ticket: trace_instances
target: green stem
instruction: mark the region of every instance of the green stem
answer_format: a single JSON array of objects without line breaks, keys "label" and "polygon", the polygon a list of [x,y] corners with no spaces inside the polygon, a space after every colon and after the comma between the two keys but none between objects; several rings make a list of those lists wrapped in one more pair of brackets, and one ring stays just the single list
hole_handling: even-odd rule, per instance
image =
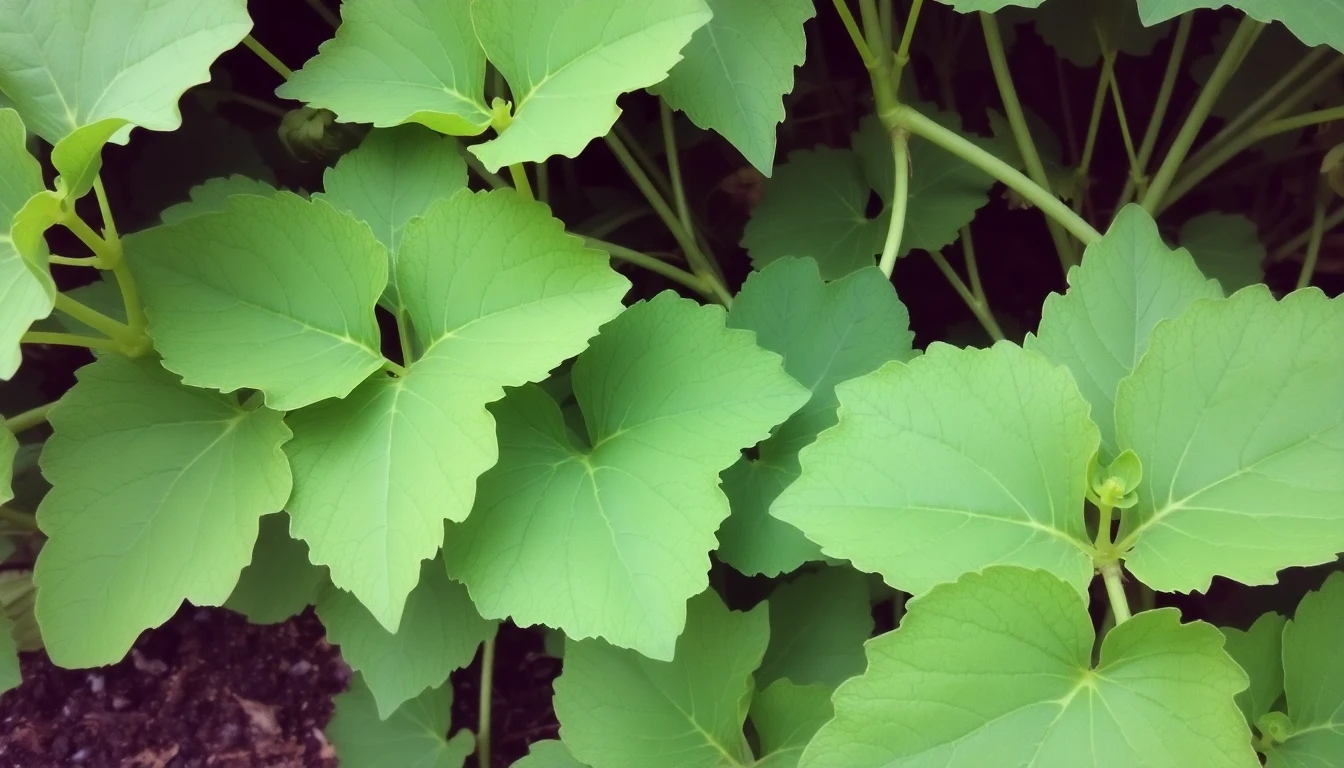
[{"label": "green stem", "polygon": [[93,186],[103,225],[103,237],[111,245],[118,246],[120,240],[115,221],[110,208],[109,199],[100,176],[96,176]]},{"label": "green stem", "polygon": [[871,68],[876,61],[872,53],[869,49],[856,21],[849,8],[846,0],[833,0],[833,4],[844,25],[853,45],[860,56],[866,68]]},{"label": "green stem", "polygon": [[48,258],[49,262],[53,264],[83,267],[102,268],[102,262],[97,256],[81,257],[66,257],[52,254]]},{"label": "green stem", "polygon": [[1271,121],[1260,124],[1252,133],[1257,141],[1277,134],[1332,121],[1344,120],[1344,105],[1331,108],[1313,111],[1291,117]]},{"label": "green stem", "polygon": [[3,421],[4,426],[10,433],[15,435],[46,422],[50,412],[56,403],[52,402],[20,413]]},{"label": "green stem", "polygon": [[399,308],[395,314],[398,338],[404,366],[408,368],[412,365],[415,359],[412,343],[412,328],[407,311],[403,308]]},{"label": "green stem", "polygon": [[543,160],[535,163],[536,175],[536,197],[541,202],[549,205],[549,167],[547,161]]},{"label": "green stem", "polygon": [[1325,211],[1328,198],[1326,194],[1318,194],[1314,210],[1305,259],[1301,268],[1296,284],[1296,289],[1300,290],[1309,286],[1317,263],[1325,231]]},{"label": "green stem", "polygon": [[57,293],[55,297],[55,308],[90,327],[105,334],[111,339],[119,342],[131,340],[133,333],[129,327],[83,304],[63,293]]},{"label": "green stem", "polygon": [[409,374],[409,370],[407,367],[385,358],[384,357],[383,370],[391,372],[399,378],[404,378]]},{"label": "green stem", "polygon": [[129,327],[133,332],[142,335],[148,323],[135,279],[125,259],[124,252],[117,230],[107,194],[100,176],[95,178],[94,188],[104,227],[104,236],[107,246],[118,255],[112,263],[111,269],[117,281]]},{"label": "green stem", "polygon": [[321,0],[306,0],[307,3],[314,12],[331,26],[334,28],[339,28],[341,22],[339,17],[325,6]]},{"label": "green stem", "polygon": [[874,0],[859,0],[864,32],[868,42],[868,48],[873,54],[872,63],[867,66],[872,87],[875,104],[879,115],[897,106],[895,85],[891,75],[892,51],[885,44],[882,33],[880,17]]},{"label": "green stem", "polygon": [[26,344],[42,344],[81,347],[106,352],[118,351],[119,347],[114,340],[56,332],[29,331],[23,334],[20,341]]},{"label": "green stem", "polygon": [[243,44],[286,81],[293,75],[293,71],[250,34],[243,39]]},{"label": "green stem", "polygon": [[478,731],[476,741],[479,768],[491,768],[491,737],[493,672],[495,653],[495,640],[493,636],[483,643],[478,705]]},{"label": "green stem", "polygon": [[[1282,260],[1297,250],[1307,245],[1314,230],[1314,220],[1313,227],[1303,232],[1279,246],[1270,256],[1269,261],[1274,262]],[[1323,231],[1329,231],[1344,223],[1344,206],[1342,206],[1324,218],[1322,226]]]},{"label": "green stem", "polygon": [[1123,578],[1120,566],[1116,563],[1106,563],[1100,569],[1117,626],[1130,618],[1131,614],[1123,584]]},{"label": "green stem", "polygon": [[513,186],[520,196],[529,201],[535,200],[526,171],[521,162],[508,166]]},{"label": "green stem", "polygon": [[894,187],[889,227],[879,262],[879,268],[887,278],[891,277],[899,251],[905,222],[908,199],[909,166],[908,145],[908,135],[905,130],[897,129],[892,136],[892,146],[894,158]]},{"label": "green stem", "polygon": [[37,524],[34,516],[11,508],[4,505],[0,505],[0,520],[11,523],[16,526],[27,532],[39,533],[40,529]]},{"label": "green stem", "polygon": [[1103,55],[1112,60],[1109,69],[1109,88],[1117,116],[1123,144],[1126,152],[1130,168],[1130,177],[1137,184],[1141,195],[1146,191],[1146,182],[1129,127],[1127,116],[1125,112],[1119,87],[1118,79],[1115,74],[1114,65],[1115,56],[1114,52],[1103,50]]},{"label": "green stem", "polygon": [[1005,184],[1041,210],[1085,245],[1100,239],[1101,234],[1075,213],[1058,198],[994,155],[951,130],[926,117],[906,104],[884,116],[884,122],[901,127],[936,144]]},{"label": "green stem", "polygon": [[624,210],[614,215],[606,214],[595,225],[590,218],[588,225],[580,230],[583,234],[596,238],[604,238],[628,224],[652,213],[652,208],[645,206]]},{"label": "green stem", "polygon": [[487,170],[478,158],[464,147],[460,147],[460,152],[469,168],[489,186],[493,189],[498,189],[509,188],[510,186],[503,178],[496,174]]},{"label": "green stem", "polygon": [[99,260],[103,269],[113,269],[121,260],[122,253],[118,242],[106,240],[85,223],[72,208],[60,221],[62,225],[79,239]]},{"label": "green stem", "polygon": [[282,118],[287,114],[285,110],[275,105],[265,101],[248,95],[226,90],[211,90],[212,94],[224,101],[232,101],[247,106],[275,117]]},{"label": "green stem", "polygon": [[[1138,152],[1138,166],[1141,174],[1146,174],[1146,169],[1155,149],[1161,127],[1167,111],[1184,56],[1194,16],[1194,13],[1186,13],[1180,17],[1165,71],[1159,89],[1157,98]],[[1136,181],[1132,178],[1127,181],[1114,210],[1118,211],[1131,200],[1137,189]]]},{"label": "green stem", "polygon": [[1244,17],[1187,116],[1156,174],[1147,192],[1140,200],[1141,206],[1151,214],[1156,215],[1178,171],[1215,103],[1243,59],[1264,27],[1263,23],[1248,17]]},{"label": "green stem", "polygon": [[[1004,340],[1004,334],[983,298],[978,296],[966,284],[951,266],[940,251],[934,250],[929,252],[935,263],[994,342]],[[968,256],[968,265],[972,262],[972,258]]]},{"label": "green stem", "polygon": [[583,240],[588,247],[606,252],[613,258],[625,261],[661,275],[691,289],[710,301],[719,301],[718,297],[708,283],[697,276],[653,256],[593,237],[584,236]]},{"label": "green stem", "polygon": [[1111,530],[1112,526],[1114,509],[1112,505],[1098,504],[1099,513],[1097,530],[1094,539],[1094,546],[1099,550],[1106,550],[1112,543]]},{"label": "green stem", "polygon": [[[1012,80],[996,20],[992,14],[981,12],[979,16],[995,80],[1002,99],[1006,117],[1010,125],[1029,177],[1038,187],[1057,200],[1051,191],[1044,167],[1032,138]],[[1047,224],[1063,269],[1066,271],[1077,262],[1072,246],[1058,224],[1047,219]]]},{"label": "green stem", "polygon": [[899,86],[903,72],[909,61],[909,51],[917,21],[922,7],[923,0],[912,0],[906,23],[903,29],[900,44],[895,56],[895,68],[893,79]]},{"label": "green stem", "polygon": [[1090,166],[1093,159],[1110,79],[1113,60],[1104,58],[1101,72],[1096,87],[1083,150],[1078,166],[1074,172],[1077,183],[1072,209],[1075,213],[1081,213],[1088,196]]},{"label": "green stem", "polygon": [[612,128],[619,140],[623,142],[629,154],[638,162],[639,166],[649,178],[662,197],[669,198],[672,194],[670,181],[663,172],[661,168],[625,128],[622,124],[618,123]]},{"label": "green stem", "polygon": [[660,99],[660,118],[664,141],[664,146],[674,201],[680,222],[686,231],[693,233],[695,229],[692,223],[682,179],[675,137],[672,110],[665,100]]}]

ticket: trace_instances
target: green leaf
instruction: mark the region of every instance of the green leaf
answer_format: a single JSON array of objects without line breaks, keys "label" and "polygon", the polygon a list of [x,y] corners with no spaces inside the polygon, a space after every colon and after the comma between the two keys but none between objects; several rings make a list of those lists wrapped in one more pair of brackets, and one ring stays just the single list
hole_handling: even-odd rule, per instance
[{"label": "green leaf", "polygon": [[621,111],[615,101],[619,95],[659,83],[681,58],[680,51],[712,16],[704,0],[665,0],[655,3],[630,4],[622,0],[494,0],[473,3],[471,16],[481,46],[509,84],[514,101],[512,118],[502,136],[469,148],[491,172],[519,162],[539,162],[557,154],[575,158],[591,140],[609,133]]},{"label": "green leaf", "polygon": [[431,204],[467,187],[467,167],[455,143],[419,126],[407,126],[372,132],[358,148],[346,155],[324,175],[325,194],[318,195],[336,207],[369,224],[378,240],[387,248],[389,255],[389,281],[382,301],[391,311],[397,312],[402,305],[397,289],[397,257],[403,232],[409,220],[423,215]]},{"label": "green leaf", "polygon": [[396,631],[403,601],[419,579],[421,561],[433,556],[442,541],[444,520],[462,521],[471,509],[478,476],[497,462],[495,423],[484,406],[504,396],[504,388],[542,380],[552,368],[581,351],[602,323],[619,314],[629,282],[610,268],[605,254],[584,248],[541,203],[523,201],[510,189],[491,193],[461,194],[436,204],[406,227],[399,247],[398,290],[425,350],[403,378],[373,377],[344,399],[324,402],[289,416],[296,439],[286,448],[295,470],[295,493],[289,504],[294,534],[310,543],[314,563],[329,565],[333,583],[357,596],[389,631]]},{"label": "green leaf", "polygon": [[770,633],[766,607],[758,607],[747,613],[729,611],[712,589],[690,600],[687,606],[686,631],[676,640],[676,651],[671,661],[656,661],[598,640],[567,640],[563,672],[555,682],[554,707],[561,726],[561,738],[577,759],[595,768],[713,768],[745,762],[742,730],[753,688],[750,674],[760,662]]},{"label": "green leaf", "polygon": [[19,449],[17,437],[0,423],[0,505],[13,499],[14,495],[12,487],[14,462]]},{"label": "green leaf", "polygon": [[182,123],[177,101],[189,87],[208,81],[210,64],[221,54],[239,44],[253,27],[243,0],[0,0],[0,86],[33,132],[57,147],[52,159],[75,198],[87,191],[99,166],[101,147],[109,140],[125,145],[132,125],[156,131],[175,131]]},{"label": "green leaf", "polygon": [[386,282],[387,256],[366,225],[348,217],[324,201],[307,201],[292,193],[280,192],[268,198],[245,194],[228,198],[222,211],[139,232],[124,239],[128,261],[142,290],[150,331],[166,368],[182,376],[184,383],[230,392],[243,388],[262,390],[269,408],[291,411],[327,398],[342,398],[383,364],[374,306]]},{"label": "green leaf", "polygon": [[1193,10],[1219,8],[1230,5],[1256,20],[1266,23],[1280,21],[1300,40],[1308,46],[1327,44],[1340,51],[1344,51],[1344,5],[1335,0],[1138,0],[1138,13],[1145,25],[1153,25]]},{"label": "green leaf", "polygon": [[13,635],[14,623],[6,616],[0,613],[0,693],[16,688],[23,682],[19,663],[18,650]]},{"label": "green leaf", "polygon": [[783,356],[785,370],[812,392],[809,401],[760,445],[757,460],[744,457],[723,474],[723,487],[732,504],[732,514],[718,530],[720,559],[747,575],[763,574],[773,576],[796,569],[805,561],[821,559],[820,549],[798,530],[767,514],[771,502],[799,475],[798,452],[835,421],[835,384],[870,372],[890,360],[908,360],[913,354],[913,334],[908,331],[909,317],[885,276],[871,266],[828,284],[822,281],[814,260],[783,259],[750,276],[734,301],[727,325],[756,332],[758,345]]},{"label": "green leaf", "polygon": [[775,501],[771,514],[798,527],[829,556],[848,559],[860,570],[879,573],[890,586],[915,594],[996,563],[1044,568],[1084,593],[1094,572],[1083,514],[1087,466],[1099,443],[1097,429],[1088,418],[1089,407],[1068,372],[1037,354],[1002,341],[990,349],[957,349],[938,342],[909,364],[891,363],[873,373],[837,386],[841,420],[801,453],[803,475]]},{"label": "green leaf", "polygon": [[776,588],[769,598],[770,610],[770,644],[755,676],[758,687],[763,689],[783,678],[800,685],[820,684],[833,688],[846,679],[862,672],[865,664],[863,644],[872,635],[873,625],[866,577],[850,568],[841,565],[801,576]]},{"label": "green leaf", "polygon": [[512,768],[589,768],[573,757],[567,748],[560,740],[544,740],[531,743],[528,755],[512,764]]},{"label": "green leaf", "polygon": [[342,122],[371,123],[378,128],[417,122],[443,134],[477,136],[490,125],[490,111],[484,100],[485,56],[472,30],[471,0],[346,0],[341,5],[342,22],[335,37],[319,47],[319,53],[276,90],[277,95],[333,111]]},{"label": "green leaf", "polygon": [[260,516],[280,510],[291,492],[291,475],[280,446],[291,437],[280,413],[264,408],[245,410],[231,397],[185,387],[153,360],[107,355],[77,371],[78,382],[53,408],[48,419],[55,430],[42,455],[41,469],[53,487],[39,507],[37,521],[48,538],[38,558],[33,579],[38,588],[37,614],[50,658],[63,667],[87,667],[117,662],[143,629],[160,625],[174,614],[184,599],[200,606],[225,603],[251,556]]},{"label": "green leaf", "polygon": [[1274,746],[1268,753],[1268,767],[1273,768],[1302,768],[1337,765],[1344,759],[1344,661],[1338,653],[1339,639],[1344,632],[1344,574],[1334,572],[1318,591],[1310,593],[1303,598],[1293,619],[1287,622],[1282,632],[1283,684],[1292,734],[1283,744]]},{"label": "green leaf", "polygon": [[307,545],[288,535],[289,516],[284,513],[266,515],[261,518],[259,532],[250,563],[242,572],[224,607],[242,614],[253,624],[274,624],[282,622],[300,613],[308,606],[316,603],[320,592],[327,579],[326,569],[309,563]]},{"label": "green leaf", "polygon": [[[1141,19],[1135,11],[1133,0],[1054,0],[1043,6],[1039,12],[1028,17],[1034,19],[1036,32],[1063,58],[1080,67],[1092,67],[1102,59],[1102,45],[1098,35],[1105,34],[1108,47],[1117,52],[1141,57],[1150,54],[1157,43],[1170,32],[1170,24],[1155,25],[1158,20]],[[1139,0],[1140,8],[1146,0]]]},{"label": "green leaf", "polygon": [[451,739],[445,737],[451,725],[452,685],[446,685],[426,692],[404,704],[388,719],[380,718],[373,696],[359,674],[352,676],[349,690],[334,699],[335,713],[324,731],[335,749],[342,768],[385,768],[389,766],[412,768],[461,768],[476,748],[474,734],[465,730],[458,731]]},{"label": "green leaf", "polygon": [[1344,335],[1344,300],[1328,300],[1317,290],[1298,291],[1277,302],[1264,286],[1251,286],[1224,300],[1202,300],[1154,330],[1147,354],[1118,390],[1116,417],[1119,447],[1133,449],[1143,461],[1144,475],[1137,506],[1125,512],[1120,533],[1122,550],[1133,546],[1125,561],[1133,575],[1157,591],[1205,591],[1216,574],[1250,585],[1273,584],[1281,568],[1330,562],[1344,545],[1344,400],[1344,358],[1338,346]]},{"label": "green leaf", "polygon": [[1152,218],[1138,205],[1130,205],[1121,210],[1102,239],[1087,246],[1081,266],[1068,270],[1068,293],[1047,296],[1037,334],[1027,336],[1023,345],[1068,368],[1091,407],[1092,418],[1100,429],[1107,459],[1118,455],[1114,417],[1116,389],[1143,356],[1154,327],[1163,320],[1177,316],[1196,299],[1221,297],[1217,283],[1204,277],[1187,251],[1167,249]]},{"label": "green leaf", "polygon": [[796,768],[803,750],[817,732],[834,714],[831,700],[832,688],[820,685],[800,686],[786,680],[779,680],[763,690],[751,703],[750,718],[760,739],[761,758],[752,764],[753,768]]},{"label": "green leaf", "polygon": [[868,642],[868,671],[842,684],[833,697],[836,715],[806,748],[800,766],[869,767],[1003,765],[1061,768],[1080,766],[1258,766],[1244,721],[1232,697],[1246,686],[1246,677],[1222,650],[1222,635],[1206,623],[1181,624],[1176,609],[1145,611],[1109,631],[1101,645],[1099,664],[1092,668],[1094,629],[1082,594],[1046,572],[998,566],[939,587],[912,602],[900,628]]},{"label": "green leaf", "polygon": [[389,633],[352,594],[329,587],[319,601],[317,611],[326,629],[329,642],[339,646],[343,658],[363,679],[373,694],[380,718],[387,719],[404,703],[427,689],[442,686],[452,671],[470,663],[481,643],[493,637],[497,623],[480,618],[463,586],[449,580],[440,559],[434,558],[423,563],[419,583],[407,599],[404,617],[396,633]]},{"label": "green leaf", "polygon": [[444,557],[453,576],[467,584],[483,616],[510,617],[521,626],[541,623],[562,629],[571,638],[599,637],[657,659],[670,659],[685,622],[686,600],[707,587],[708,552],[715,547],[714,531],[730,511],[717,475],[806,401],[806,391],[785,373],[779,357],[758,347],[751,332],[725,328],[723,310],[678,298],[670,291],[631,308],[607,325],[574,365],[571,382],[593,447],[589,449],[566,427],[558,404],[537,387],[519,389],[494,409],[500,444],[500,462],[481,478],[476,508],[464,524],[448,528]]},{"label": "green leaf", "polygon": [[1244,216],[1219,213],[1207,213],[1195,217],[1182,226],[1178,239],[1184,249],[1188,249],[1202,273],[1218,280],[1225,292],[1229,294],[1263,280],[1262,264],[1266,257],[1266,250],[1259,240],[1256,225]]},{"label": "green leaf", "polygon": [[10,379],[19,368],[22,356],[18,341],[34,322],[49,315],[53,306],[55,290],[47,270],[44,249],[41,260],[26,259],[11,237],[11,225],[16,216],[29,200],[44,189],[40,165],[26,150],[26,128],[17,113],[10,109],[0,109],[0,379]]},{"label": "green leaf", "polygon": [[651,89],[665,99],[669,105],[686,113],[697,126],[721,133],[765,176],[771,176],[776,146],[776,126],[786,118],[782,97],[794,88],[794,68],[803,64],[807,50],[803,24],[817,14],[811,0],[706,0],[714,16],[697,30],[682,52],[684,59],[672,68],[666,80]]},{"label": "green leaf", "polygon": [[239,175],[232,175],[227,177],[214,178],[192,188],[189,200],[171,206],[163,210],[160,217],[163,224],[177,224],[189,218],[208,213],[224,211],[231,196],[244,194],[271,197],[277,194],[276,188],[266,182]]},{"label": "green leaf", "polygon": [[1254,724],[1271,709],[1284,690],[1284,680],[1281,637],[1286,618],[1276,613],[1266,613],[1261,616],[1245,631],[1233,628],[1220,628],[1225,637],[1225,650],[1249,677],[1250,687],[1236,696],[1236,701],[1249,724]]}]

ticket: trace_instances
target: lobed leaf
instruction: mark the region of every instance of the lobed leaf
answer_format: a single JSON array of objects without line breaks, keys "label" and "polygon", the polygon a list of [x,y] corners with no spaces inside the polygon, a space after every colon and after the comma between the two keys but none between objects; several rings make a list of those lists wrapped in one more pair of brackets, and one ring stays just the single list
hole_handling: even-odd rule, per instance
[{"label": "lobed leaf", "polygon": [[1344,574],[1332,573],[1318,591],[1310,593],[1303,598],[1293,619],[1282,627],[1283,684],[1291,730],[1286,740],[1270,748],[1267,754],[1269,768],[1303,768],[1333,765],[1344,759],[1344,666],[1338,653],[1338,640],[1344,629]]},{"label": "lobed leaf", "polygon": [[1256,224],[1245,216],[1220,213],[1207,213],[1192,218],[1182,226],[1178,238],[1183,248],[1188,250],[1203,273],[1217,280],[1225,293],[1231,294],[1243,288],[1263,281],[1262,265],[1266,258],[1266,250],[1259,240]]},{"label": "lobed leaf", "polygon": [[1232,628],[1220,628],[1225,638],[1225,648],[1228,654],[1249,677],[1250,687],[1237,695],[1236,701],[1248,723],[1253,725],[1272,708],[1284,691],[1284,678],[1282,656],[1282,631],[1287,619],[1276,613],[1266,613],[1261,616],[1245,631]]},{"label": "lobed leaf", "polygon": [[750,719],[759,737],[761,757],[752,764],[753,768],[796,768],[806,746],[821,727],[834,716],[831,700],[832,689],[818,685],[803,686],[781,679],[764,689],[751,702]]},{"label": "lobed leaf", "polygon": [[36,253],[23,254],[12,236],[12,224],[25,205],[45,189],[38,161],[29,154],[26,147],[26,130],[17,112],[11,109],[0,109],[0,379],[10,379],[19,368],[22,356],[18,341],[34,322],[49,315],[54,305],[55,288],[48,271],[45,248]]},{"label": "lobed leaf", "polygon": [[189,200],[177,203],[163,210],[160,215],[160,221],[164,224],[176,224],[198,215],[223,211],[227,206],[229,199],[236,195],[251,195],[265,197],[271,197],[277,194],[277,189],[267,182],[240,175],[232,175],[227,177],[212,178],[192,188],[189,193]]},{"label": "lobed leaf", "polygon": [[299,614],[310,605],[315,604],[328,578],[326,568],[312,565],[308,558],[308,547],[302,542],[290,537],[288,530],[290,517],[285,513],[263,515],[250,563],[242,570],[237,584],[223,606],[244,615],[252,624],[277,624]]},{"label": "lobed leaf", "polygon": [[450,740],[446,736],[451,724],[452,686],[446,685],[428,691],[403,705],[386,720],[380,717],[372,694],[359,674],[352,676],[349,690],[334,699],[335,712],[325,731],[343,768],[384,768],[388,766],[405,766],[409,768],[461,768],[476,748],[474,734],[465,730],[458,731]]},{"label": "lobed leaf", "polygon": [[1138,0],[1138,10],[1143,23],[1150,26],[1197,9],[1214,9],[1230,6],[1261,22],[1281,22],[1307,46],[1328,44],[1339,51],[1344,51],[1344,5],[1334,0]]},{"label": "lobed leaf", "polygon": [[779,680],[787,680],[800,686],[819,684],[831,688],[864,670],[863,644],[872,634],[874,625],[869,599],[868,585],[865,576],[845,565],[802,575],[775,588],[768,599],[770,610],[770,643],[755,677],[758,689],[766,689]]}]

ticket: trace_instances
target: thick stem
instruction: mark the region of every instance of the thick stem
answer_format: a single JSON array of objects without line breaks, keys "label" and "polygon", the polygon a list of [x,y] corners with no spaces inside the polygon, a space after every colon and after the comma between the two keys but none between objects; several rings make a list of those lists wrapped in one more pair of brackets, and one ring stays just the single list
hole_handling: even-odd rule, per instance
[{"label": "thick stem", "polygon": [[1075,213],[1058,198],[994,155],[949,129],[926,117],[906,104],[884,115],[884,122],[901,127],[936,144],[1005,184],[1040,209],[1052,220],[1064,228],[1085,245],[1100,239],[1100,233]]},{"label": "thick stem", "polygon": [[1112,531],[1113,515],[1114,509],[1112,505],[1103,504],[1099,504],[1098,526],[1094,539],[1094,545],[1099,551],[1109,547],[1112,543]]},{"label": "thick stem", "polygon": [[67,346],[86,348],[106,352],[114,352],[120,348],[114,340],[57,332],[30,331],[23,334],[20,339],[21,343],[30,344],[41,344]]},{"label": "thick stem", "polygon": [[478,717],[477,750],[479,768],[491,768],[491,748],[493,671],[495,654],[495,638],[491,637],[483,643],[478,705]]},{"label": "thick stem", "polygon": [[708,283],[695,275],[680,269],[675,266],[650,255],[592,237],[582,237],[588,247],[606,252],[612,257],[652,271],[689,288],[711,301],[720,301],[721,297],[717,295]]},{"label": "thick stem", "polygon": [[1296,289],[1300,290],[1309,286],[1317,263],[1325,231],[1325,211],[1328,198],[1326,194],[1318,194],[1313,216],[1305,258],[1296,283]]},{"label": "thick stem", "polygon": [[908,198],[909,166],[908,145],[908,135],[903,129],[893,132],[892,140],[894,160],[894,186],[891,213],[888,230],[879,262],[879,268],[887,278],[891,277],[899,251],[905,223]]},{"label": "thick stem", "polygon": [[1117,626],[1132,617],[1124,589],[1122,572],[1118,563],[1108,563],[1100,567],[1107,593]]},{"label": "thick stem", "polygon": [[859,0],[864,32],[868,42],[868,47],[873,56],[872,62],[867,66],[872,87],[874,100],[879,114],[897,107],[895,83],[892,78],[892,65],[893,53],[883,40],[880,18],[874,0]]},{"label": "thick stem", "polygon": [[277,57],[251,35],[249,34],[243,40],[244,45],[256,55],[273,70],[287,81],[293,74],[293,70],[288,67]]},{"label": "thick stem", "polygon": [[46,422],[50,412],[56,403],[53,402],[27,410],[5,420],[2,425],[11,433],[16,435],[21,432]]},{"label": "thick stem", "polygon": [[692,222],[683,185],[675,136],[672,110],[665,100],[660,99],[660,116],[664,141],[664,146],[674,201],[680,222],[687,232],[694,232],[695,228]]},{"label": "thick stem", "polygon": [[1153,179],[1148,191],[1141,199],[1140,205],[1151,214],[1156,215],[1178,171],[1215,103],[1250,48],[1264,27],[1263,23],[1248,17],[1244,17],[1223,53],[1178,133]]},{"label": "thick stem", "polygon": [[508,166],[513,186],[520,196],[529,201],[534,200],[534,196],[528,178],[526,171],[521,163]]},{"label": "thick stem", "polygon": [[[1146,169],[1155,149],[1162,124],[1169,106],[1175,83],[1180,72],[1194,17],[1194,13],[1186,13],[1180,17],[1167,65],[1159,89],[1157,98],[1138,152],[1138,164],[1141,173],[1146,173]],[[1127,182],[1114,210],[1118,211],[1131,200],[1137,188],[1135,180],[1131,178]]]}]

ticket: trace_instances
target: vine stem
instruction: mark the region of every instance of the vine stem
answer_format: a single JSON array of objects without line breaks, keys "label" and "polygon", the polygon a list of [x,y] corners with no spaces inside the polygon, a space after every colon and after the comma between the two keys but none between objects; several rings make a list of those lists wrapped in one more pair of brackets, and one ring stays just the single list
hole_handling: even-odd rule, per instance
[{"label": "vine stem", "polygon": [[108,247],[116,253],[116,257],[112,264],[112,272],[117,281],[129,327],[135,333],[142,335],[148,323],[138,291],[138,286],[125,260],[124,251],[111,209],[109,199],[100,176],[96,176],[94,183],[94,189],[99,207],[104,229],[103,238]]},{"label": "vine stem", "polygon": [[1107,563],[1100,568],[1110,604],[1115,617],[1116,626],[1131,618],[1131,614],[1124,589],[1122,572],[1118,563]]},{"label": "vine stem", "polygon": [[951,130],[930,119],[907,105],[903,105],[883,115],[884,123],[901,127],[930,141],[957,156],[1013,189],[1041,210],[1085,245],[1101,239],[1100,233],[1051,193],[997,157]]},{"label": "vine stem", "polygon": [[57,332],[30,331],[23,334],[19,341],[26,344],[41,344],[80,347],[105,352],[113,352],[120,349],[114,340]]},{"label": "vine stem", "polygon": [[491,768],[491,706],[493,682],[493,670],[495,654],[495,638],[491,637],[483,643],[481,671],[478,705],[478,725],[477,744],[478,764],[479,768]]},{"label": "vine stem", "polygon": [[16,435],[21,432],[46,422],[55,402],[51,402],[28,410],[4,420],[4,427],[11,433]]},{"label": "vine stem", "polygon": [[1296,289],[1300,290],[1309,286],[1317,263],[1324,235],[1326,204],[1329,196],[1322,193],[1317,195],[1305,258],[1296,283]]},{"label": "vine stem", "polygon": [[680,222],[687,232],[695,232],[691,218],[682,179],[675,137],[672,110],[665,100],[659,98],[660,118],[664,141],[664,146],[674,201]]},{"label": "vine stem", "polygon": [[717,301],[718,297],[706,282],[699,277],[653,256],[593,237],[583,236],[584,243],[590,248],[606,252],[613,258],[628,262],[661,275],[693,290],[708,300]]},{"label": "vine stem", "polygon": [[132,330],[127,326],[83,304],[63,293],[57,293],[55,297],[55,308],[77,320],[105,334],[111,339],[118,342],[132,342]]},{"label": "vine stem", "polygon": [[1151,183],[1147,192],[1140,200],[1142,207],[1152,215],[1156,215],[1178,171],[1215,103],[1264,27],[1264,24],[1248,16],[1243,18],[1186,118]]},{"label": "vine stem", "polygon": [[892,133],[892,145],[894,160],[894,186],[892,208],[888,230],[879,262],[879,268],[889,280],[892,275],[899,251],[905,223],[908,199],[909,166],[908,143],[908,135],[906,131],[898,129]]},{"label": "vine stem", "polygon": [[293,76],[293,70],[288,67],[250,34],[243,39],[243,44],[286,81]]},{"label": "vine stem", "polygon": [[[1157,98],[1138,151],[1138,166],[1141,174],[1145,174],[1155,148],[1160,130],[1170,103],[1175,83],[1180,72],[1193,21],[1193,13],[1186,13],[1180,17],[1165,71],[1159,89]],[[1136,181],[1132,177],[1127,182],[1113,210],[1118,211],[1131,200],[1137,189]]]},{"label": "vine stem", "polygon": [[535,199],[526,171],[521,163],[516,163],[508,166],[514,189],[526,200],[531,201]]}]

